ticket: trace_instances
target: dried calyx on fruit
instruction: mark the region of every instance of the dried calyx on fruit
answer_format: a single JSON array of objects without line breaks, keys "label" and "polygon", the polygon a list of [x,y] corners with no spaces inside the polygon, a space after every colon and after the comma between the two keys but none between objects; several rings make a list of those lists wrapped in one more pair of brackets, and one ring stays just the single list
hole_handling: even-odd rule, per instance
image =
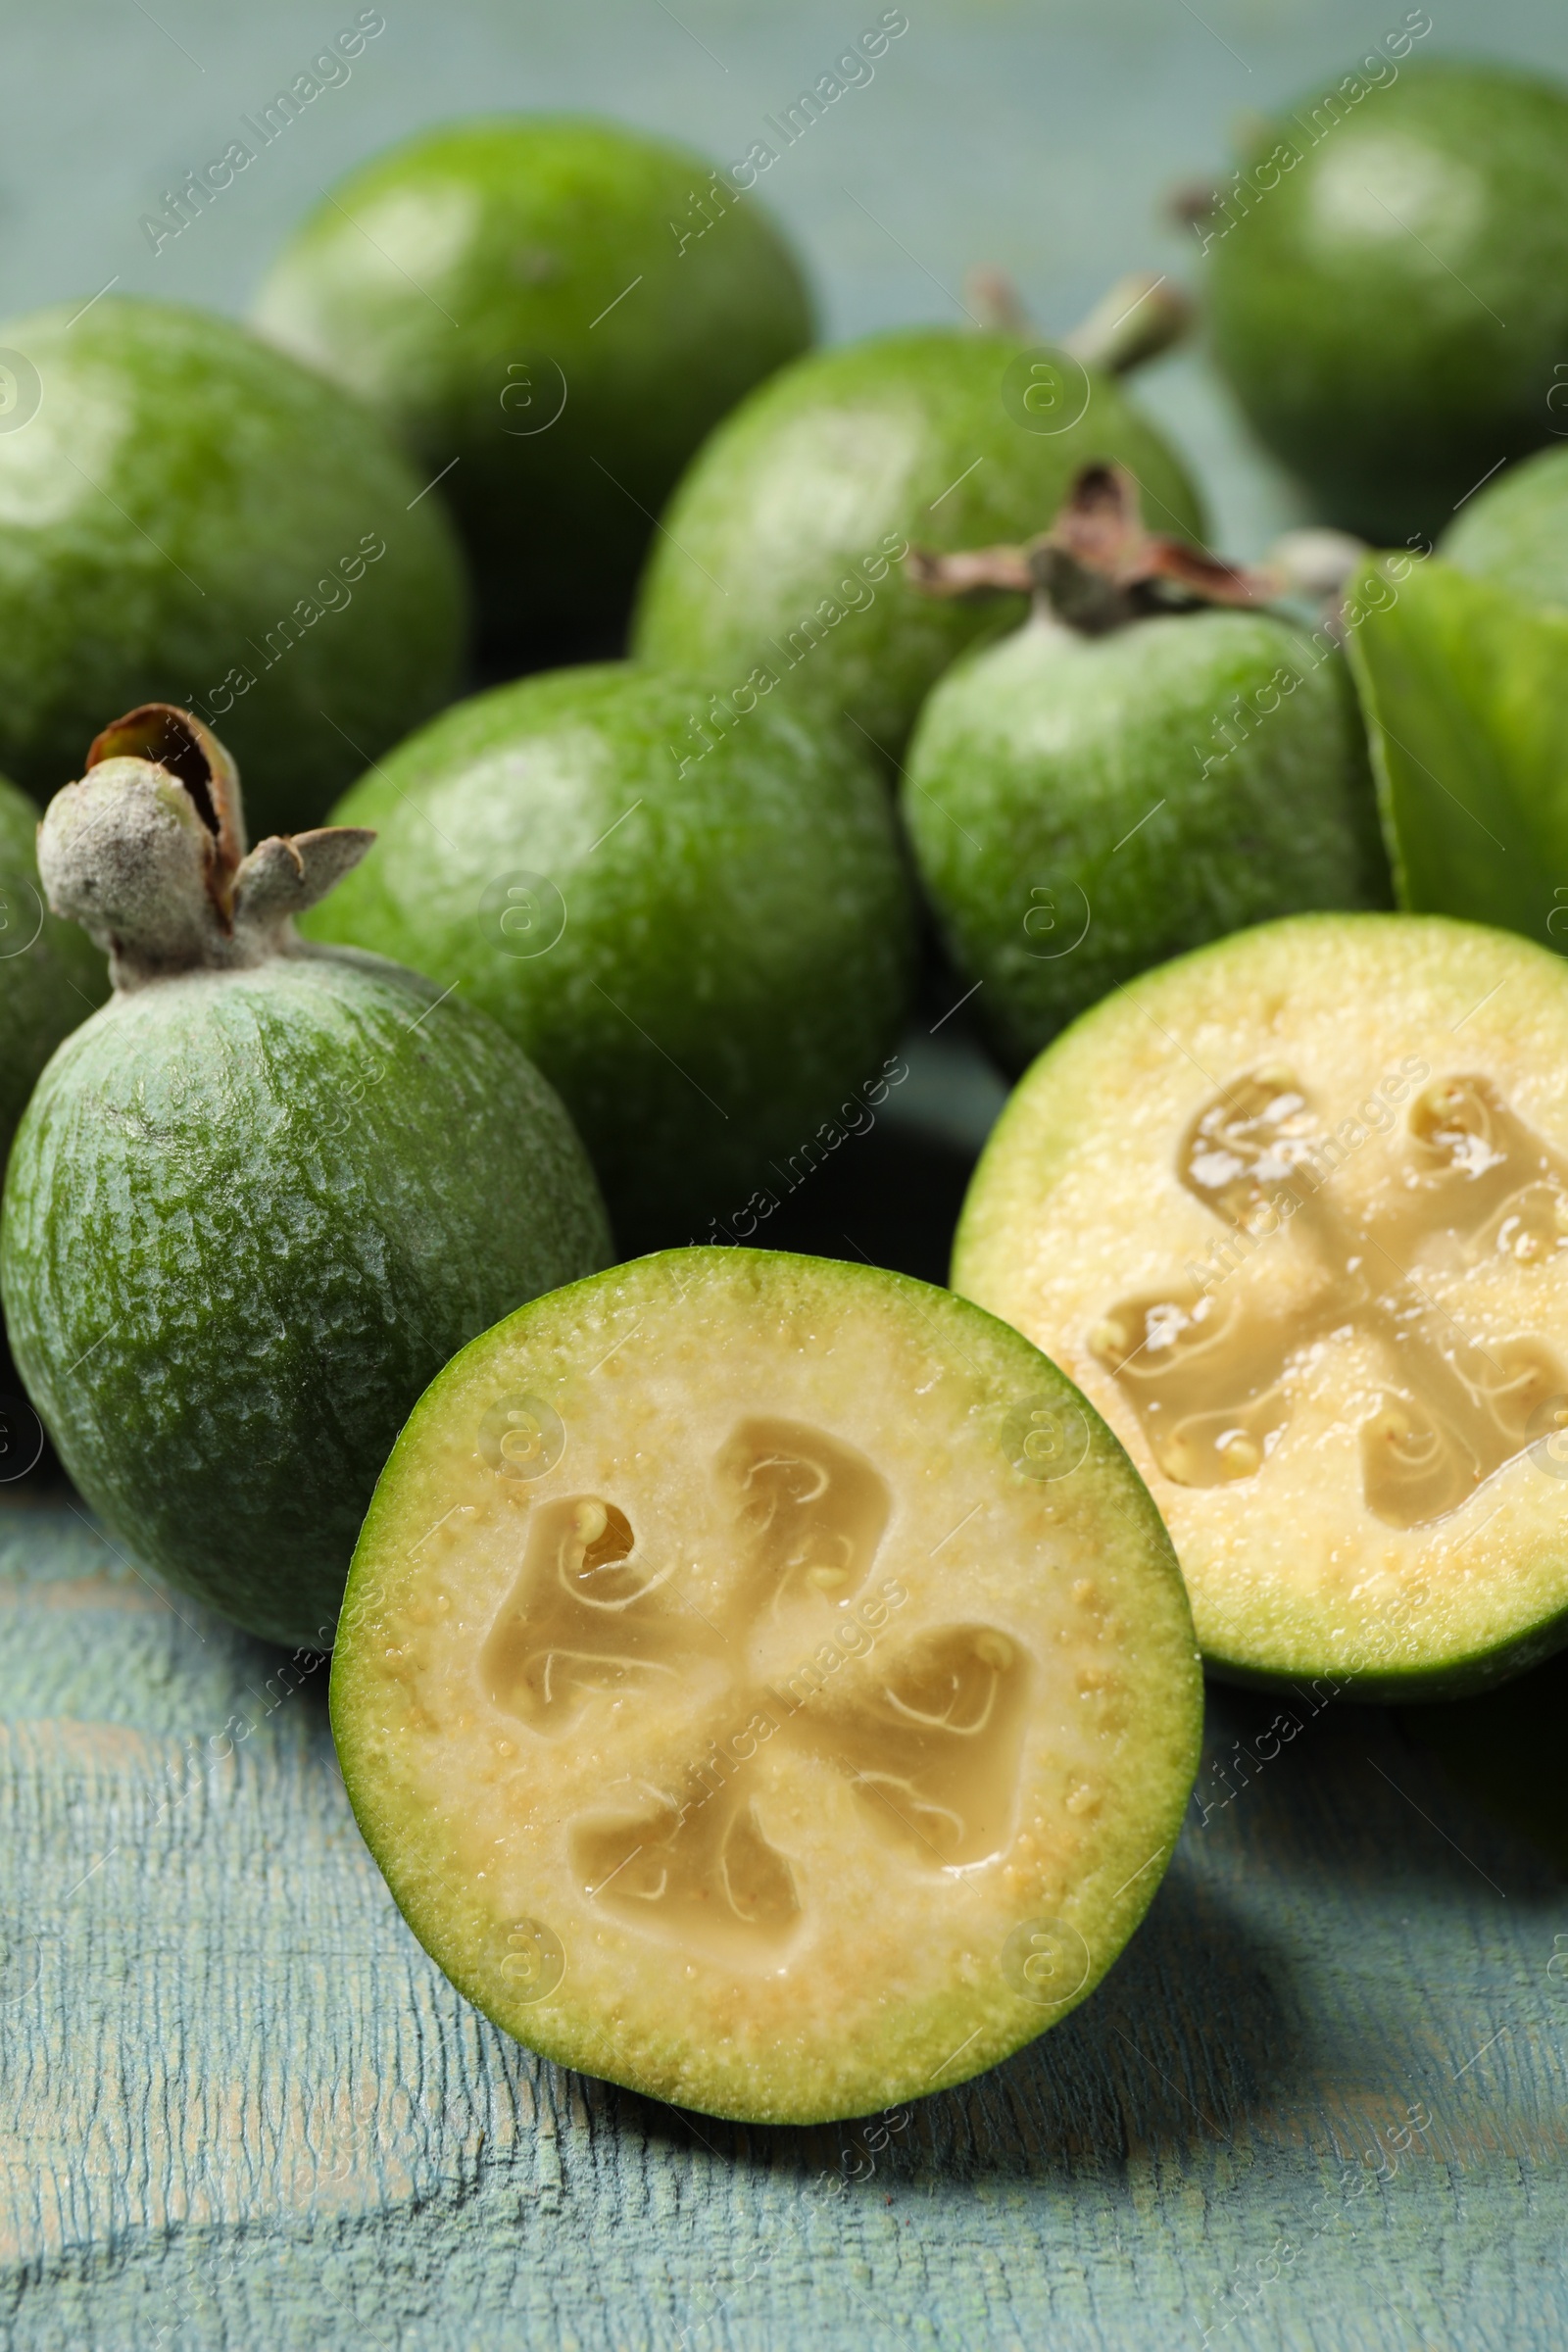
[{"label": "dried calyx on fruit", "polygon": [[1268,605],[1294,586],[1284,565],[1243,570],[1183,540],[1145,528],[1134,477],[1119,466],[1083,468],[1053,527],[1025,544],[937,555],[911,551],[907,569],[930,598],[949,601],[1029,593],[1033,609],[1021,629],[957,662],[927,699],[909,748],[903,807],[920,871],[946,944],[999,1057],[1019,1067],[1077,1013],[1150,964],[1263,919],[1307,908],[1386,905],[1388,889],[1362,727],[1333,633],[1310,635]]},{"label": "dried calyx on fruit", "polygon": [[219,740],[196,717],[168,704],[141,706],[98,734],[88,752],[86,776],[55,796],[38,833],[39,871],[54,911],[77,921],[109,956],[115,989],[131,990],[151,979],[199,968],[233,969],[255,965],[288,946],[291,918],[322,898],[367,853],[376,836],[366,828],[331,827],[266,839],[247,855],[237,767]]},{"label": "dried calyx on fruit", "polygon": [[1280,592],[1273,575],[1230,565],[1187,540],[1147,530],[1142,519],[1138,485],[1124,466],[1098,465],[1083,468],[1052,527],[1020,546],[1004,546],[942,555],[911,547],[906,561],[909,575],[920,589],[938,598],[1024,592],[1033,596],[1035,617],[1051,616],[1088,635],[1101,635],[1152,614],[1205,606],[1251,607],[1266,604]]},{"label": "dried calyx on fruit", "polygon": [[643,576],[633,641],[638,659],[767,692],[830,729],[843,726],[893,768],[902,756],[923,697],[989,623],[961,601],[922,598],[903,562],[911,541],[954,550],[1025,533],[1055,513],[1084,466],[1124,465],[1137,479],[1152,523],[1201,539],[1201,506],[1184,468],[1118,378],[1175,327],[1160,291],[1132,292],[1109,318],[1097,312],[1061,342],[1040,339],[994,280],[977,310],[1009,322],[1000,330],[910,328],[809,355],[762,383],[711,435],[678,486]]}]

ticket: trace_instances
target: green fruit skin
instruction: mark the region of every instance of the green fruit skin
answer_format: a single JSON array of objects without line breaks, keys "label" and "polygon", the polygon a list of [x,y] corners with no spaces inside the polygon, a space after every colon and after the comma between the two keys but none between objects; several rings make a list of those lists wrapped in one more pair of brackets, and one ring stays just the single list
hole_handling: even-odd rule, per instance
[{"label": "green fruit skin", "polygon": [[453,465],[442,484],[473,563],[488,633],[562,636],[620,622],[657,513],[693,450],[742,394],[811,342],[811,306],[796,261],[761,207],[718,192],[709,163],[691,150],[591,119],[501,117],[447,125],[404,143],[354,172],[302,223],[267,277],[254,315],[262,330],[369,402],[415,453],[426,478]]},{"label": "green fruit skin", "polygon": [[[755,1185],[787,1185],[786,1169],[852,1090],[875,1076],[899,1030],[910,988],[914,911],[892,810],[878,777],[839,738],[819,739],[795,716],[761,703],[702,754],[694,726],[710,710],[709,685],[625,664],[600,664],[532,677],[477,697],[446,713],[364,779],[339,806],[336,821],[378,829],[372,854],[305,923],[310,934],[398,956],[489,1012],[537,1062],[565,1100],[597,1168],[623,1250],[691,1239],[707,1220],[743,1210]],[[497,905],[512,875],[534,899]]]},{"label": "green fruit skin", "polygon": [[1310,908],[1386,906],[1390,890],[1363,730],[1344,660],[1266,612],[1213,612],[1151,618],[1093,640],[1037,622],[961,662],[932,692],[908,752],[902,807],[921,878],[959,974],[979,988],[972,1006],[1004,1065],[1018,1070],[1078,1013],[1146,967],[1259,921]]},{"label": "green fruit skin", "polygon": [[42,899],[35,858],[36,807],[24,793],[0,776],[0,1171],[4,1166],[15,1132],[39,1074],[62,1040],[104,1001],[109,989],[105,959],[76,925],[50,914]]},{"label": "green fruit skin", "polygon": [[1260,128],[1250,148],[1243,191],[1207,221],[1211,321],[1215,354],[1259,437],[1314,492],[1329,519],[1386,543],[1439,530],[1490,467],[1544,443],[1560,420],[1547,408],[1555,364],[1568,350],[1568,93],[1521,73],[1422,60],[1356,97],[1348,84]]},{"label": "green fruit skin", "polygon": [[1082,420],[1054,434],[1029,431],[1003,403],[1003,377],[1034,347],[1006,336],[916,327],[807,357],[752,396],[703,449],[675,495],[641,587],[633,647],[646,660],[704,670],[728,692],[761,669],[802,709],[835,723],[842,713],[890,760],[898,759],[924,694],[966,645],[1023,614],[1023,600],[934,600],[909,585],[897,560],[908,543],[943,552],[1027,538],[1050,525],[1082,466],[1119,460],[1139,478],[1151,528],[1201,537],[1201,508],[1180,463],[1111,378],[1092,374]]},{"label": "green fruit skin", "polygon": [[72,1479],[128,1554],[260,1636],[298,1646],[328,1648],[358,1528],[395,1436],[424,1386],[459,1348],[514,1306],[606,1262],[608,1237],[594,1180],[564,1112],[549,1087],[493,1025],[415,975],[373,958],[306,950],[249,970],[163,979],[113,1000],[59,1049],[17,1133],[0,1224],[0,1283],[16,1360]]},{"label": "green fruit skin", "polygon": [[0,338],[37,370],[42,402],[26,423],[0,437],[0,760],[42,799],[80,773],[90,739],[115,715],[150,698],[193,709],[219,731],[242,767],[251,837],[312,825],[363,765],[455,692],[466,631],[466,592],[457,541],[436,501],[416,500],[423,480],[360,405],[228,320],[141,299],[106,296],[73,322],[67,307],[37,313],[0,327]]},{"label": "green fruit skin", "polygon": [[[1537,606],[1568,609],[1568,448],[1543,451],[1510,469],[1465,506],[1439,543],[1439,555],[1464,572],[1506,589]],[[1568,410],[1568,377],[1564,377],[1564,406]]]}]

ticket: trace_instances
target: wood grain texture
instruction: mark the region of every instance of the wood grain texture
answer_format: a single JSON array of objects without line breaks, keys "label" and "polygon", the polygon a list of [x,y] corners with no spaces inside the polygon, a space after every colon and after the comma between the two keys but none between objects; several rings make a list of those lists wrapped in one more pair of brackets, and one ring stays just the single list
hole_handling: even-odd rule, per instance
[{"label": "wood grain texture", "polygon": [[[136,1576],[55,1491],[0,1514],[0,2325],[18,2352],[106,2347],[575,2347],[577,2352],[888,2343],[1106,2348],[1184,2341],[1333,2351],[1561,2341],[1568,2320],[1558,2243],[1568,2157],[1568,1891],[1553,1868],[1471,1809],[1388,1715],[1298,1699],[1216,1693],[1205,1768],[1177,1857],[1146,1926],[1090,2006],[991,2076],[876,2125],[805,2132],[735,2130],[558,2072],[511,2044],[462,2002],[405,1930],[353,1826],[325,1726],[323,1673],[307,1674]],[[1282,1709],[1301,1726],[1287,1743],[1260,1733]]]},{"label": "wood grain texture", "polygon": [[[1458,1797],[1390,1717],[1327,1709],[1224,1805],[1219,1770],[1278,1710],[1264,1697],[1215,1694],[1200,1804],[1145,1927],[1087,2009],[986,2079],[920,2104],[904,2131],[738,2132],[539,2066],[469,2012],[410,1938],[357,1837],[333,1764],[319,1674],[274,1705],[279,1656],[154,1594],[56,1495],[0,1509],[0,2335],[7,2352],[783,2352],[889,2345],[1106,2352],[1219,2344],[1228,2352],[1508,2352],[1568,2341],[1561,2220],[1568,2164],[1568,1897],[1563,1879]],[[15,310],[104,284],[236,310],[318,187],[386,141],[483,105],[608,111],[734,159],[878,10],[829,0],[675,2],[401,1],[345,90],[324,94],[230,195],[157,255],[136,224],[158,188],[212,152],[344,22],[302,0],[225,10],[90,0],[62,46],[59,11],[14,10],[0,24],[8,81],[30,94],[6,126],[7,262]],[[1192,276],[1193,241],[1160,213],[1162,190],[1224,165],[1232,118],[1335,77],[1404,11],[1369,16],[1364,0],[920,0],[907,37],[769,172],[761,194],[809,254],[832,336],[959,313],[951,297],[976,260],[1012,269],[1043,330],[1060,331],[1131,265]],[[843,1152],[771,1233],[796,1248],[845,1245],[941,1280],[964,1156],[905,1170],[882,1129]],[[1221,552],[1252,559],[1301,511],[1191,356],[1177,355],[1138,391],[1203,468]],[[1452,0],[1433,43],[1562,65],[1561,0]],[[974,1064],[943,1068],[921,1110],[933,1130],[979,1085],[954,1135],[972,1146],[996,1103]],[[1420,2100],[1432,2121],[1385,2180],[1360,2158]],[[956,984],[921,1016],[952,1043]],[[229,1757],[220,1751],[233,1714],[256,1726]]]}]

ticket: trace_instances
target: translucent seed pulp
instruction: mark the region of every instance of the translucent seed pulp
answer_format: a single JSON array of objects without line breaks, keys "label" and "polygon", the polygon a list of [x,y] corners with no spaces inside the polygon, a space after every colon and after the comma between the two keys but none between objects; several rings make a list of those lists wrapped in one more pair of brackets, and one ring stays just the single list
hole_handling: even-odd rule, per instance
[{"label": "translucent seed pulp", "polygon": [[932,1869],[965,1869],[998,1856],[1012,1838],[1031,1669],[1020,1644],[995,1627],[957,1622],[889,1647],[885,1672],[842,1696],[801,1642],[802,1662],[783,1676],[765,1663],[801,1603],[849,1600],[866,1591],[892,1508],[885,1480],[855,1448],[807,1424],[756,1417],[742,1421],[712,1465],[744,1566],[722,1612],[709,1617],[677,1593],[673,1559],[649,1560],[624,1508],[603,1495],[564,1495],[540,1503],[531,1516],[521,1570],[481,1647],[480,1678],[494,1704],[545,1739],[565,1738],[595,1694],[677,1684],[703,1661],[718,1663],[730,1674],[735,1733],[695,1759],[679,1788],[627,1782],[614,1801],[579,1815],[568,1832],[573,1869],[585,1893],[624,1923],[709,1957],[762,1964],[803,1925],[802,1897],[788,1857],[767,1841],[754,1802],[768,1742],[800,1743],[837,1769],[857,1794],[869,1834]]},{"label": "translucent seed pulp", "polygon": [[1433,1081],[1407,1105],[1394,1204],[1358,1226],[1342,1215],[1324,1189],[1352,1147],[1323,1119],[1286,1070],[1240,1075],[1196,1115],[1178,1148],[1178,1179],[1235,1237],[1221,1271],[1232,1271],[1261,1249],[1292,1250],[1312,1271],[1306,1294],[1288,1313],[1272,1309],[1262,1282],[1232,1290],[1196,1266],[1168,1289],[1118,1301],[1091,1329],[1089,1347],[1134,1407],[1161,1471],[1184,1487],[1213,1486],[1256,1476],[1290,1415],[1289,1368],[1314,1343],[1348,1326],[1373,1338],[1386,1368],[1387,1388],[1358,1432],[1363,1494],[1370,1512],[1396,1529],[1429,1525],[1460,1507],[1482,1482],[1530,1446],[1568,1426],[1568,1362],[1546,1341],[1527,1333],[1483,1345],[1463,1335],[1405,1269],[1418,1247],[1446,1235],[1470,1266],[1498,1253],[1527,1268],[1568,1246],[1568,1161],[1520,1119],[1486,1077],[1461,1073]]}]

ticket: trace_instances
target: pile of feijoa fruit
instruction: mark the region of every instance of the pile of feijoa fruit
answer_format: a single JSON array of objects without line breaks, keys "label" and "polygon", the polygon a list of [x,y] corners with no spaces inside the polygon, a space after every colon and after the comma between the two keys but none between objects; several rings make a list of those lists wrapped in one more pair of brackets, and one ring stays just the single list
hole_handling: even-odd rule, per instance
[{"label": "pile of feijoa fruit", "polygon": [[[1568,1638],[1568,93],[1519,74],[1416,56],[1417,16],[1352,73],[1248,136],[1234,173],[1192,201],[1194,299],[1137,279],[1054,342],[991,280],[986,320],[816,349],[806,274],[754,190],[686,150],[596,120],[496,117],[440,127],[371,161],[321,200],[273,263],[249,325],[114,293],[10,321],[0,470],[0,1292],[13,1365],[66,1473],[122,1556],[267,1642],[332,1649],[331,1727],[362,1832],[416,1936],[479,2009],[550,2058],[719,2116],[791,2123],[860,2114],[987,2068],[1085,1999],[1139,1924],[1177,1840],[1199,1756],[1203,1678],[1327,1677],[1349,1699],[1446,1698],[1525,1670]],[[948,1018],[1017,1084],[969,1184],[946,1291],[873,1258],[925,1163],[878,1145],[887,1214],[830,1257],[754,1247],[778,1201],[868,1124]],[[1317,522],[1245,561],[1209,545],[1200,491],[1129,384],[1137,365],[1194,326]]]}]

